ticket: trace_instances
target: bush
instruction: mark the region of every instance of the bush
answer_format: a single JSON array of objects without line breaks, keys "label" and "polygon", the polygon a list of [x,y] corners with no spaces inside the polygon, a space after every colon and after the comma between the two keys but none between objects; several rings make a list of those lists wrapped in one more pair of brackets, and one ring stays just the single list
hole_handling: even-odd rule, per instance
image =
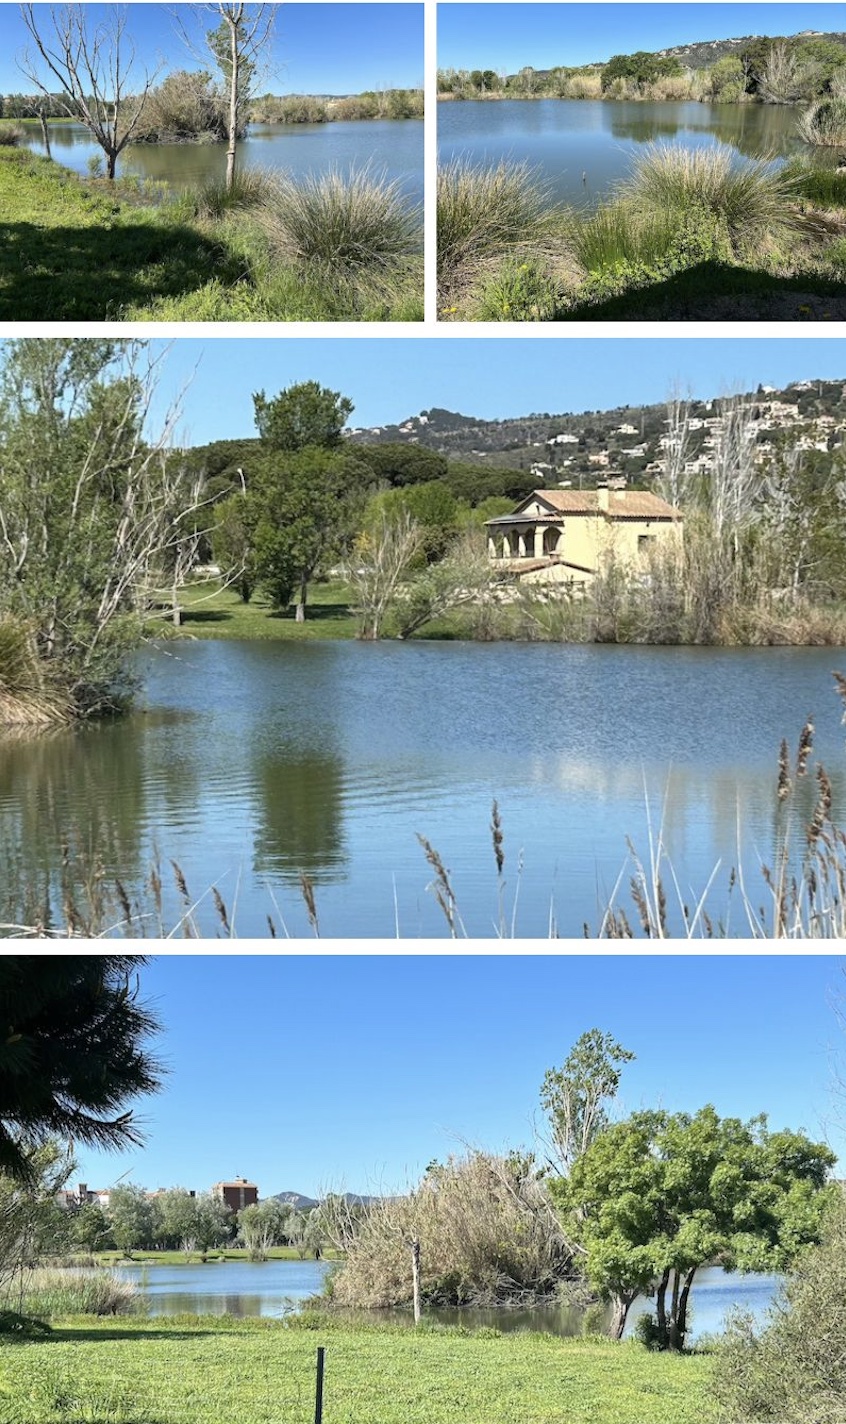
[{"label": "bush", "polygon": [[804,141],[814,146],[839,148],[846,145],[846,97],[830,97],[813,104],[799,116],[798,127],[800,135]]},{"label": "bush", "polygon": [[166,77],[162,84],[148,93],[139,122],[133,134],[133,142],[157,142],[169,140],[194,140],[206,135],[215,141],[222,141],[228,135],[228,114],[225,105],[210,76],[204,73],[177,71]]},{"label": "bush", "polygon": [[846,1312],[842,1306],[846,1295],[846,1201],[842,1195],[834,1206],[822,1244],[807,1253],[795,1274],[788,1281],[771,1314],[771,1323],[757,1335],[750,1317],[736,1316],[716,1357],[714,1386],[723,1419],[732,1421],[776,1421],[780,1424],[841,1424],[846,1412]]},{"label": "bush", "polygon": [[524,1173],[510,1160],[474,1152],[428,1170],[417,1188],[406,1197],[380,1199],[366,1213],[346,1245],[346,1257],[333,1280],[333,1300],[335,1304],[370,1308],[409,1304],[412,1295],[410,1241],[413,1236],[420,1240],[421,1289],[424,1299],[443,1304],[494,1303],[529,1295],[541,1297],[553,1293],[557,1283],[569,1273],[570,1259],[543,1183],[530,1173]]},{"label": "bush", "polygon": [[476,315],[478,320],[503,321],[541,321],[554,319],[560,303],[556,284],[533,262],[519,262],[512,258],[507,260],[500,270],[483,281]]},{"label": "bush", "polygon": [[0,146],[13,147],[17,147],[22,141],[25,136],[25,130],[18,125],[0,124]]}]

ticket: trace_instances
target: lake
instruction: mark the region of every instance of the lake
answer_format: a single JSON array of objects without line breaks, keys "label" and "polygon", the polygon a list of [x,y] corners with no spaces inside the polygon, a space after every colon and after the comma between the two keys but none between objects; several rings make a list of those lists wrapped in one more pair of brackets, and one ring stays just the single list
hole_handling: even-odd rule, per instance
[{"label": "lake", "polygon": [[652,102],[546,99],[526,101],[517,100],[442,102],[438,105],[439,161],[463,157],[478,167],[503,160],[526,163],[539,170],[557,200],[582,205],[600,200],[630,171],[633,160],[646,144],[658,140],[691,148],[716,146],[750,158],[782,156],[808,148],[796,136],[797,109],[767,105],[723,105],[692,102]]},{"label": "lake", "polygon": [[[714,919],[725,910],[728,874],[740,855],[753,898],[765,903],[760,861],[770,859],[778,827],[775,799],[778,749],[783,736],[794,747],[807,713],[815,713],[817,750],[834,783],[834,814],[843,806],[843,731],[831,671],[846,668],[846,652],[838,649],[718,649],[447,642],[259,641],[187,640],[154,646],[143,660],[144,691],[136,712],[113,722],[48,736],[0,740],[0,855],[19,852],[31,878],[55,873],[63,839],[97,847],[106,871],[134,884],[143,880],[157,851],[164,866],[166,932],[179,922],[179,902],[167,862],[177,860],[200,907],[206,934],[217,932],[209,891],[214,882],[235,915],[237,934],[265,936],[270,913],[280,934],[311,934],[299,886],[301,872],[313,880],[321,933],[328,938],[444,936],[445,920],[427,887],[433,877],[417,835],[426,836],[448,867],[466,932],[480,938],[496,933],[498,892],[490,829],[492,800],[497,799],[504,831],[504,911],[507,927],[526,937],[547,937],[551,921],[563,936],[581,936],[584,924],[594,929],[627,861],[626,837],[648,855],[647,796],[655,833],[660,822],[683,895],[695,897],[721,862],[709,903]],[[727,924],[733,936],[750,932],[737,904]],[[814,787],[804,788],[802,812],[809,820]]]},{"label": "lake", "polygon": [[[151,1315],[199,1314],[278,1317],[300,1307],[304,1299],[320,1292],[328,1265],[310,1261],[231,1262],[190,1265],[119,1266],[120,1273],[135,1280],[148,1300]],[[723,1330],[728,1311],[740,1307],[762,1322],[777,1288],[777,1277],[765,1275],[728,1275],[719,1268],[707,1267],[698,1272],[691,1296],[691,1340]],[[471,1328],[490,1325],[503,1331],[531,1329],[565,1337],[581,1333],[581,1311],[563,1307],[544,1306],[533,1309],[473,1310],[431,1309],[423,1313],[449,1324],[464,1324]],[[632,1307],[626,1333],[631,1334],[638,1316],[655,1305],[641,1297]],[[391,1318],[391,1312],[368,1312],[369,1317]],[[408,1319],[408,1312],[393,1313],[394,1317]]]},{"label": "lake", "polygon": [[[243,166],[282,169],[298,180],[334,168],[346,173],[369,165],[375,174],[398,181],[408,199],[418,205],[423,202],[423,125],[421,119],[352,121],[304,125],[251,125],[248,136],[238,147],[238,157]],[[141,144],[128,146],[118,160],[118,176],[135,175],[142,179],[164,180],[179,190],[225,176],[226,144]],[[80,123],[58,122],[49,124],[53,159],[81,174],[87,174],[89,160],[103,153]],[[44,150],[39,127],[26,124],[26,141],[37,153]]]}]

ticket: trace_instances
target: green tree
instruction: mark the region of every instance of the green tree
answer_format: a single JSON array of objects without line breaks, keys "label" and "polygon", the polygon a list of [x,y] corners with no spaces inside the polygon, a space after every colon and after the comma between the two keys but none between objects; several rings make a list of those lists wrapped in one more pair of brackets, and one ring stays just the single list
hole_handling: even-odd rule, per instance
[{"label": "green tree", "polygon": [[68,1232],[70,1243],[75,1248],[92,1254],[101,1251],[113,1248],[115,1244],[111,1231],[108,1217],[98,1202],[90,1202],[82,1205],[70,1213]]},{"label": "green tree", "polygon": [[159,1023],[139,998],[134,973],[146,960],[139,955],[55,956],[38,954],[0,956],[0,1170],[26,1182],[31,1174],[30,1143],[40,1144],[55,1136],[87,1145],[114,1149],[142,1141],[126,1102],[159,1088],[161,1071],[146,1045]]},{"label": "green tree", "polygon": [[145,1190],[139,1185],[130,1183],[118,1186],[111,1190],[107,1214],[112,1236],[117,1248],[128,1254],[135,1250],[151,1249],[155,1243],[155,1223],[153,1205]]},{"label": "green tree", "polygon": [[650,52],[639,51],[629,55],[614,55],[603,68],[601,76],[601,84],[603,91],[608,90],[616,79],[630,80],[638,86],[643,87],[662,77],[670,77],[682,73],[682,67],[677,59],[672,57],[663,57]]},{"label": "green tree", "polygon": [[213,510],[212,550],[214,558],[226,580],[234,585],[244,603],[249,603],[255,586],[256,576],[250,508],[244,493],[238,492],[218,502]]},{"label": "green tree", "polygon": [[152,1220],[151,1229],[156,1246],[165,1249],[176,1249],[196,1242],[196,1198],[185,1188],[175,1187],[157,1194],[151,1202]]},{"label": "green tree", "polygon": [[195,1215],[194,1228],[198,1249],[203,1252],[222,1246],[231,1240],[235,1227],[235,1218],[233,1212],[224,1202],[208,1193],[202,1193],[195,1198]]},{"label": "green tree", "polygon": [[149,430],[156,377],[142,342],[43,337],[5,342],[0,362],[0,614],[20,621],[30,632],[50,686],[60,690],[73,713],[90,716],[120,708],[132,684],[131,659],[141,641],[149,586],[173,580],[175,568],[187,573],[183,552],[196,544],[197,481],[167,455],[171,415],[158,434]]},{"label": "green tree", "polygon": [[411,445],[400,442],[387,442],[373,445],[356,445],[356,456],[369,465],[379,480],[392,487],[405,486],[445,478],[449,467],[446,457],[441,453],[416,444]]},{"label": "green tree", "polygon": [[640,1293],[656,1295],[655,1339],[660,1348],[681,1350],[685,1344],[689,1296],[698,1268],[718,1259],[726,1269],[784,1272],[805,1246],[818,1240],[830,1194],[825,1187],[835,1156],[825,1145],[812,1142],[803,1133],[770,1131],[763,1115],[746,1123],[734,1118],[720,1119],[711,1105],[694,1114],[645,1111],[606,1127],[574,1163],[568,1177],[551,1184],[567,1232],[583,1254],[584,1268],[591,1285],[613,1306],[613,1331],[621,1337],[631,1304]]},{"label": "green tree", "polygon": [[347,453],[309,446],[294,454],[274,456],[256,479],[250,496],[252,511],[252,536],[256,577],[277,609],[284,609],[296,591],[296,621],[305,620],[308,586],[321,564],[343,555],[359,525],[369,482],[372,478],[370,470]]},{"label": "green tree", "polygon": [[608,1105],[616,1097],[623,1064],[634,1061],[635,1055],[625,1049],[608,1033],[595,1028],[581,1035],[560,1068],[547,1070],[541,1088],[541,1103],[549,1120],[552,1144],[558,1164],[566,1173],[608,1125]]},{"label": "green tree", "polygon": [[458,530],[460,509],[458,501],[449,487],[441,478],[384,492],[373,497],[367,525],[374,528],[383,518],[395,522],[405,518],[413,522],[419,531],[422,551],[427,562],[431,563],[442,558]]},{"label": "green tree", "polygon": [[71,1155],[54,1141],[44,1141],[39,1146],[26,1145],[26,1173],[0,1171],[0,1286],[6,1286],[25,1270],[34,1266],[42,1253],[53,1250],[64,1250],[64,1224],[57,1216],[61,1210],[56,1204],[56,1194],[72,1171]]},{"label": "green tree", "polygon": [[255,419],[264,448],[280,452],[293,453],[312,446],[332,450],[340,445],[343,429],[354,408],[350,399],[320,386],[317,381],[305,381],[285,389],[268,401],[263,390],[253,395]]},{"label": "green tree", "polygon": [[293,1211],[289,1205],[271,1198],[245,1207],[238,1215],[238,1236],[247,1249],[250,1259],[256,1261],[266,1260],[270,1248],[278,1244],[285,1239],[286,1227]]}]

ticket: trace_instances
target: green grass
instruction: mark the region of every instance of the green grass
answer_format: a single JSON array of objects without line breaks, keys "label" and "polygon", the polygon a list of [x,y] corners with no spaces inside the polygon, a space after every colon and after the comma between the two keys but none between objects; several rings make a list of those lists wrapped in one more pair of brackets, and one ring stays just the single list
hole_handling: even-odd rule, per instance
[{"label": "green grass", "polygon": [[[319,638],[350,638],[356,635],[357,622],[349,607],[349,589],[339,581],[315,582],[310,588],[305,622],[296,624],[293,607],[283,614],[275,613],[266,599],[256,593],[248,604],[244,604],[233,588],[222,588],[216,583],[197,583],[189,585],[180,592],[180,604],[184,611],[183,633],[192,637],[285,640],[299,640]],[[154,636],[160,625],[150,624],[150,631]],[[167,623],[162,623],[161,629],[169,632]]]},{"label": "green grass", "polygon": [[298,1329],[275,1322],[183,1318],[113,1323],[70,1323],[45,1339],[5,1342],[0,1350],[0,1419],[18,1424],[302,1424],[313,1418],[316,1346],[325,1345],[324,1424],[707,1424],[712,1417],[708,1382],[711,1365],[708,1358],[655,1356],[638,1345],[591,1340],[563,1340],[539,1335],[466,1334],[458,1330],[362,1327],[352,1328],[305,1318]]},{"label": "green grass", "polygon": [[[177,1250],[137,1250],[128,1255],[118,1249],[94,1253],[97,1265],[112,1266],[131,1261],[136,1265],[177,1265],[188,1264],[195,1265],[204,1263],[200,1251],[192,1252],[187,1258],[184,1252]],[[245,1250],[225,1248],[212,1248],[206,1254],[207,1262],[233,1261],[243,1263],[249,1259]],[[301,1260],[300,1253],[292,1246],[275,1246],[268,1249],[268,1260]],[[340,1259],[337,1253],[330,1250],[322,1253],[324,1259]]]},{"label": "green grass", "polygon": [[131,184],[85,179],[27,150],[0,147],[0,320],[254,321],[371,320],[418,321],[422,319],[422,256],[409,258],[394,282],[375,290],[365,281],[329,291],[295,260],[280,261],[259,224],[255,209],[221,208],[218,217],[201,218],[191,197],[155,202]]}]

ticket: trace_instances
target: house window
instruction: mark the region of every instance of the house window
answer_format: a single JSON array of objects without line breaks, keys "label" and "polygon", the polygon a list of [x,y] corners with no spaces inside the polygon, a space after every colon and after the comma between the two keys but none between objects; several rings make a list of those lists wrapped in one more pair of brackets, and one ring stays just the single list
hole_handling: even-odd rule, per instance
[{"label": "house window", "polygon": [[649,547],[654,541],[654,536],[650,535],[642,534],[638,536],[638,551],[639,555],[644,555],[648,553]]}]

